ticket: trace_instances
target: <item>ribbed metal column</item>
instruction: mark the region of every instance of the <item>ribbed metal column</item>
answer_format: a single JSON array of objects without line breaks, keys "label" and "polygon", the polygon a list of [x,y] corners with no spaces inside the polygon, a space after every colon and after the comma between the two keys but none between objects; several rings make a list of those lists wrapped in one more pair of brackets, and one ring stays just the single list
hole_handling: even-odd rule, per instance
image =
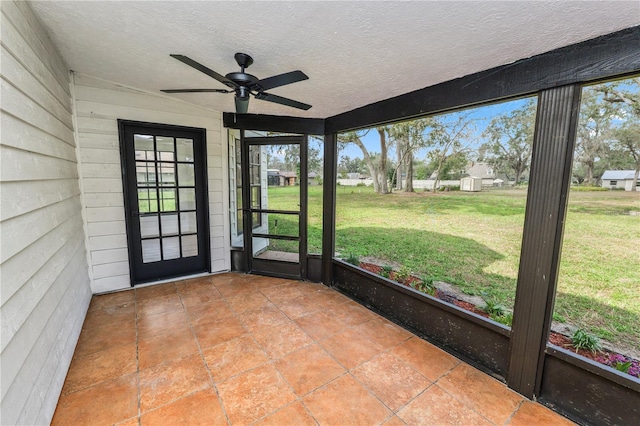
[{"label": "ribbed metal column", "polygon": [[543,91],[539,94],[525,219],[511,340],[508,382],[509,387],[530,398],[534,396],[539,380],[543,354],[548,336],[554,301],[567,201],[571,176],[572,159],[575,141],[581,90],[580,85],[570,85]]}]

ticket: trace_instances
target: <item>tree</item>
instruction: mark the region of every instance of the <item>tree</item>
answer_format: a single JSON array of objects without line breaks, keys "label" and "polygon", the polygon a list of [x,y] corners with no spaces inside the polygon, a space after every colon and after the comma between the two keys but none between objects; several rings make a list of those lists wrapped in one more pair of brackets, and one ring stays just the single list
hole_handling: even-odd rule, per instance
[{"label": "tree", "polygon": [[616,140],[615,145],[618,149],[622,150],[630,154],[634,161],[635,171],[632,183],[631,191],[635,191],[640,173],[640,122],[636,121],[632,122],[628,122],[622,127],[615,131]]},{"label": "tree", "polygon": [[469,119],[468,114],[456,114],[429,118],[428,128],[425,141],[427,146],[432,147],[428,155],[435,167],[436,176],[433,188],[433,193],[437,190],[440,181],[447,167],[459,163],[461,158],[464,158],[466,164],[466,157],[471,151],[471,146],[473,142],[472,135],[474,128],[473,120]]},{"label": "tree", "polygon": [[532,98],[524,106],[493,118],[483,133],[483,137],[488,138],[489,142],[482,145],[480,149],[482,156],[495,170],[504,173],[508,176],[513,175],[517,184],[522,176],[530,166],[535,120],[536,103]]},{"label": "tree", "polygon": [[357,157],[352,159],[348,156],[344,156],[340,158],[338,168],[339,172],[344,173],[360,173],[358,174],[366,173],[367,167],[365,163],[361,158]]},{"label": "tree", "polygon": [[593,183],[594,177],[594,169],[597,161],[603,158],[606,153],[607,141],[611,138],[612,134],[611,124],[612,124],[613,109],[610,104],[602,102],[600,96],[598,96],[599,87],[596,86],[584,89],[582,99],[578,126],[577,139],[574,157],[577,163],[577,167],[582,167],[584,171],[584,182],[589,185]]},{"label": "tree", "polygon": [[431,174],[432,172],[433,174],[433,169],[423,161],[417,161],[414,167],[415,172],[414,175],[417,180],[424,180],[428,179]]},{"label": "tree", "polygon": [[594,86],[594,90],[595,90],[603,94],[603,100],[608,103],[621,105],[623,109],[625,109],[637,119],[640,118],[640,77],[636,77],[630,79]]},{"label": "tree", "polygon": [[373,180],[374,190],[378,193],[389,193],[387,178],[387,154],[388,150],[387,145],[386,131],[385,127],[379,127],[375,129],[378,132],[381,151],[379,155],[374,155],[369,152],[362,140],[363,137],[366,136],[370,129],[365,131],[354,131],[341,134],[338,137],[338,142],[342,144],[352,143],[359,147],[363,154],[363,159],[368,169]]},{"label": "tree", "polygon": [[430,119],[418,119],[394,124],[387,127],[387,131],[391,142],[395,144],[397,156],[397,160],[396,167],[393,173],[392,181],[396,180],[396,189],[402,189],[402,174],[406,172],[406,183],[405,192],[414,192],[413,183],[414,170],[413,166],[414,160],[414,151],[425,146],[424,132],[428,125]]},{"label": "tree", "polygon": [[[285,171],[295,172],[300,177],[300,146],[297,144],[291,144],[287,145],[273,145],[269,146],[268,155],[268,167]],[[321,141],[316,138],[310,137],[307,150],[307,166],[309,172],[315,172],[321,175],[322,171],[323,160],[320,154]]]},{"label": "tree", "polygon": [[613,108],[613,115],[618,118],[624,120],[623,124],[613,132],[616,140],[613,145],[614,150],[621,150],[629,154],[633,160],[635,168],[635,172],[631,190],[635,192],[640,170],[640,77],[634,78],[611,83],[594,86],[594,90],[602,94],[603,100]]}]

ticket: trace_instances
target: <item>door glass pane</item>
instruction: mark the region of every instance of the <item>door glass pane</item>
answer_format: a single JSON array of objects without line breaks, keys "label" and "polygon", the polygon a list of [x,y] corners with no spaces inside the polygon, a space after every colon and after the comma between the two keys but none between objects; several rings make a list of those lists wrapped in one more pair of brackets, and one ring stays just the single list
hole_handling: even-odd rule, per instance
[{"label": "door glass pane", "polygon": [[180,237],[171,237],[169,238],[162,238],[162,244],[163,260],[176,259],[180,257]]},{"label": "door glass pane", "polygon": [[159,225],[158,218],[155,214],[151,216],[140,216],[139,221],[140,219],[140,229],[142,238],[155,237],[159,236]]},{"label": "door glass pane", "polygon": [[251,165],[250,170],[251,176],[251,180],[252,184],[256,184],[260,183],[260,168],[259,164],[257,165]]},{"label": "door glass pane", "polygon": [[260,208],[260,203],[261,187],[259,186],[252,186],[251,189],[251,207],[254,208]]},{"label": "door glass pane", "polygon": [[174,139],[170,137],[156,137],[156,143],[158,154],[158,160],[163,161],[175,161],[174,150]]},{"label": "door glass pane", "polygon": [[194,161],[193,146],[193,141],[190,139],[176,139],[177,149],[177,161],[185,161],[192,162]]},{"label": "door glass pane", "polygon": [[195,189],[185,188],[180,188],[179,191],[180,200],[179,202],[180,210],[195,210],[196,206],[195,197]]},{"label": "door glass pane", "polygon": [[138,211],[141,213],[155,212],[158,210],[157,201],[157,189],[138,188],[137,192],[138,194]]},{"label": "door glass pane", "polygon": [[182,247],[182,256],[185,257],[198,256],[197,235],[189,235],[181,237]]},{"label": "door glass pane", "polygon": [[160,205],[161,211],[165,212],[168,211],[176,211],[176,189],[162,189],[160,192],[161,196]]},{"label": "door glass pane", "polygon": [[178,164],[178,177],[180,186],[194,186],[195,182],[194,165],[192,164]]},{"label": "door glass pane", "polygon": [[163,236],[172,235],[178,235],[178,214],[161,214],[161,218],[162,234]]},{"label": "door glass pane", "polygon": [[160,239],[154,239],[152,240],[144,240],[141,242],[142,248],[142,253],[143,263],[155,262],[161,260],[160,251]]},{"label": "door glass pane", "polygon": [[175,173],[175,163],[159,163],[158,166],[160,173],[160,186],[173,186],[176,184]]},{"label": "door glass pane", "polygon": [[155,186],[156,182],[155,165],[153,162],[136,161],[136,181],[138,186]]},{"label": "door glass pane", "polygon": [[135,160],[145,160],[152,161],[155,159],[154,154],[155,153],[154,149],[153,136],[149,135],[140,135],[134,135],[134,140]]},{"label": "door glass pane", "polygon": [[236,215],[237,213],[237,231],[238,235],[242,234],[243,232],[244,226],[243,220],[244,222],[243,213],[241,209],[238,209]]},{"label": "door glass pane", "polygon": [[188,212],[186,213],[180,213],[180,221],[181,233],[196,233],[197,231],[196,212]]}]

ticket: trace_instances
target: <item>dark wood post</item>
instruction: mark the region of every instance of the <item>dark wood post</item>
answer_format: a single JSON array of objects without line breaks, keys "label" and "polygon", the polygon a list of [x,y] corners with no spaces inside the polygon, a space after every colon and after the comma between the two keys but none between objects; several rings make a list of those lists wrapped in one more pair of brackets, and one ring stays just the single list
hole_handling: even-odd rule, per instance
[{"label": "dark wood post", "polygon": [[322,282],[328,286],[332,286],[333,276],[332,258],[334,254],[335,246],[335,225],[337,169],[337,135],[333,133],[324,136],[323,205],[322,269]]}]

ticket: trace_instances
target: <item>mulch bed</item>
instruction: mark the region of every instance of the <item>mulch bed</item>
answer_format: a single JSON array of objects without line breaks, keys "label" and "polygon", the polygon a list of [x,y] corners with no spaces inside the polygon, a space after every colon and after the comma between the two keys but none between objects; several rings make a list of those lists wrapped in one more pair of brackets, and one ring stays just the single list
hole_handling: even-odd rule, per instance
[{"label": "mulch bed", "polygon": [[[574,349],[570,338],[562,334],[554,332],[550,332],[549,343],[564,349],[570,350],[586,358],[605,365],[610,365],[606,361],[613,357],[624,357],[624,355],[614,353],[606,350],[596,353],[583,349],[576,350]],[[471,303],[457,299],[455,295],[437,289],[435,297],[439,299],[455,305],[463,309],[482,316],[490,319],[490,315]],[[372,263],[362,262],[359,267],[377,275],[382,275],[383,269],[381,266]],[[404,282],[396,282],[411,288],[411,283],[420,281],[418,277],[411,276]],[[625,357],[632,361],[635,369],[640,368],[640,361]],[[395,281],[395,271],[390,273],[390,279]]]}]

